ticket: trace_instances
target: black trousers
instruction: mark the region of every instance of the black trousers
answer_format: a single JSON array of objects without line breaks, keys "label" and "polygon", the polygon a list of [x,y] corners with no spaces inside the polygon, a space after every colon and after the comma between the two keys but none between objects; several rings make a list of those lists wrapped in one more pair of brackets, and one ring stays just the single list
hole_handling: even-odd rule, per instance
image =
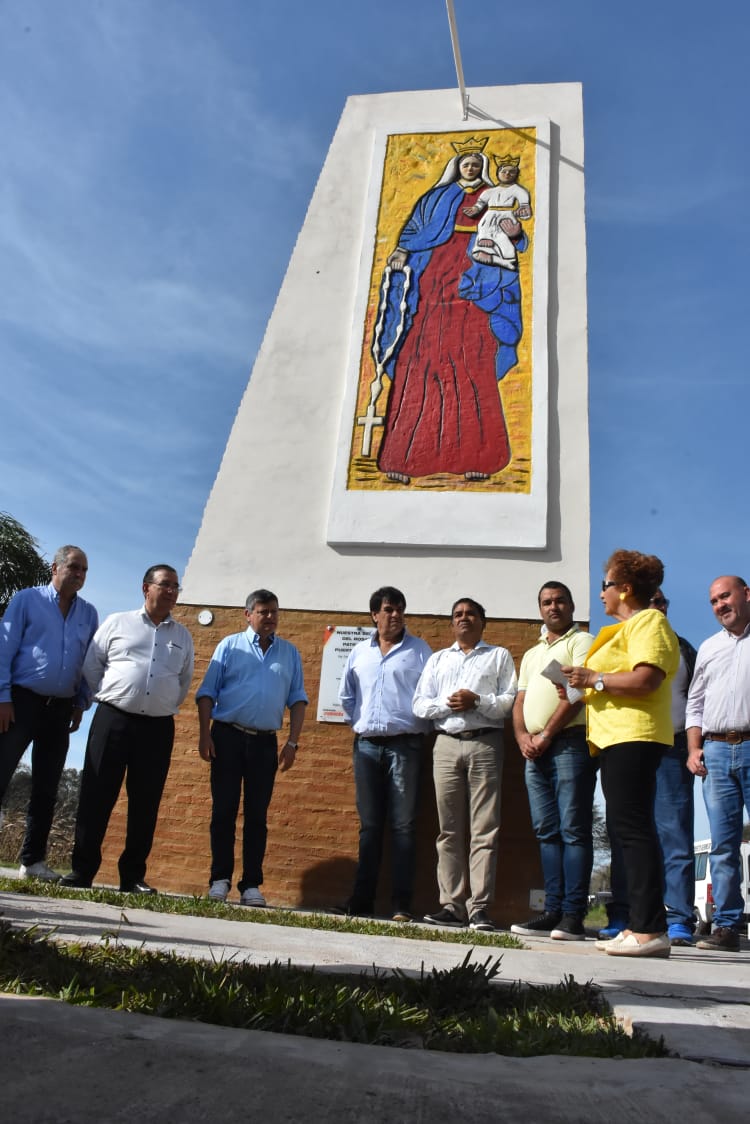
[{"label": "black trousers", "polygon": [[642,933],[664,933],[667,927],[663,896],[663,875],[661,853],[654,818],[654,803],[657,769],[666,746],[656,742],[627,742],[608,747],[600,756],[602,788],[606,802],[607,822],[611,825],[621,849],[630,906],[630,929]]},{"label": "black trousers", "polygon": [[31,792],[26,819],[26,829],[21,851],[21,862],[28,866],[44,859],[55,808],[58,788],[68,749],[73,698],[45,698],[26,688],[14,685],[11,692],[15,718],[8,731],[0,735],[0,804],[3,799],[9,783],[26,749],[33,742],[31,761]]},{"label": "black trousers", "polygon": [[86,748],[72,859],[73,872],[91,881],[101,865],[101,849],[111,814],[125,778],[128,801],[126,843],[118,863],[121,885],[131,885],[144,879],[147,859],[151,851],[160,803],[169,768],[174,737],[174,721],[172,716],[154,717],[131,715],[106,703],[100,703],[93,718]]},{"label": "black trousers", "polygon": [[216,755],[211,760],[211,787],[213,807],[210,829],[212,860],[210,881],[228,879],[231,883],[233,872],[236,822],[241,791],[243,795],[243,871],[237,886],[241,892],[250,887],[259,887],[263,881],[262,865],[267,841],[267,811],[271,800],[278,763],[277,739],[275,734],[261,735],[247,735],[226,723],[218,721],[212,724],[212,737]]}]

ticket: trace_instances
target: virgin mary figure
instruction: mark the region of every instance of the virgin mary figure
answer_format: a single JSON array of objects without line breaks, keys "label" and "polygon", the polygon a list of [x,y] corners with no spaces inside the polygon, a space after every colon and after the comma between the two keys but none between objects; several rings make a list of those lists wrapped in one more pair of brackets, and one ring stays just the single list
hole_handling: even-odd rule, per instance
[{"label": "virgin mary figure", "polygon": [[[439,473],[461,474],[468,480],[485,479],[507,466],[511,455],[498,382],[518,362],[516,348],[522,334],[519,272],[474,261],[471,256],[479,218],[468,214],[485,188],[494,186],[483,150],[488,138],[481,138],[474,144],[454,145],[457,154],[450,159],[439,181],[418,200],[388,260],[379,349],[383,355],[393,348],[383,371],[392,380],[377,466],[391,480],[408,485],[412,478]],[[506,218],[504,230],[521,252],[529,243],[518,221]]]}]

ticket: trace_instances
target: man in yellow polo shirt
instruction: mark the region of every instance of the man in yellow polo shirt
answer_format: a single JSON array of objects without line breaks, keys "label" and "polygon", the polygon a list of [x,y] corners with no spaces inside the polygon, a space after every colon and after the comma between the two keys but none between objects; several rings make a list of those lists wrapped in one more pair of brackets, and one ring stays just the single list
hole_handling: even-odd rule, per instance
[{"label": "man in yellow polo shirt", "polygon": [[532,822],[540,847],[545,890],[545,911],[523,924],[513,924],[510,931],[523,935],[550,935],[557,940],[584,940],[583,919],[587,910],[589,885],[593,860],[592,811],[596,774],[595,764],[588,751],[585,714],[581,703],[561,702],[554,684],[541,673],[554,659],[564,666],[582,666],[593,638],[572,622],[575,608],[570,590],[562,582],[547,581],[540,590],[538,600],[543,625],[539,642],[523,656],[519,678],[519,690],[513,710],[514,733],[525,762],[525,776]]}]

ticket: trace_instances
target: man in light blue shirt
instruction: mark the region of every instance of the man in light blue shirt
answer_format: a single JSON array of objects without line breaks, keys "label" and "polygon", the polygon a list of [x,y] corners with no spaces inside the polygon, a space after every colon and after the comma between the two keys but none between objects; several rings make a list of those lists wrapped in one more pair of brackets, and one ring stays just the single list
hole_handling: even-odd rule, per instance
[{"label": "man in light blue shirt", "polygon": [[[200,724],[199,753],[211,765],[212,817],[210,829],[212,857],[209,898],[224,902],[230,890],[233,872],[236,820],[241,790],[243,794],[243,872],[238,884],[241,905],[263,907],[267,904],[259,888],[263,881],[262,865],[267,841],[267,812],[271,799],[277,770],[286,771],[294,765],[307,703],[300,654],[295,646],[276,635],[279,609],[277,595],[260,588],[247,597],[245,615],[249,626],[246,631],[225,637],[217,646],[196,697]],[[287,706],[290,713],[290,734],[279,753],[277,739]]]},{"label": "man in light blue shirt", "polygon": [[31,794],[27,814],[26,831],[21,851],[21,875],[55,882],[61,877],[47,866],[45,859],[59,783],[68,750],[69,734],[79,728],[83,711],[89,704],[91,695],[81,675],[86,650],[99,622],[95,608],[77,595],[86,580],[88,565],[86,555],[77,546],[65,545],[56,552],[52,565],[52,578],[49,585],[18,591],[11,601],[0,623],[0,802],[24,752],[33,741]]},{"label": "man in light blue shirt", "polygon": [[409,921],[415,868],[415,821],[423,743],[430,724],[414,715],[412,708],[414,691],[431,652],[426,642],[408,633],[403,622],[406,604],[403,592],[393,587],[381,587],[370,597],[370,613],[376,629],[371,638],[356,645],[347,658],[339,695],[346,719],[354,729],[353,764],[357,810],[360,818],[359,859],[353,892],[345,910],[350,914],[369,915],[373,914],[386,819],[390,821],[392,862],[392,905],[394,921]]}]

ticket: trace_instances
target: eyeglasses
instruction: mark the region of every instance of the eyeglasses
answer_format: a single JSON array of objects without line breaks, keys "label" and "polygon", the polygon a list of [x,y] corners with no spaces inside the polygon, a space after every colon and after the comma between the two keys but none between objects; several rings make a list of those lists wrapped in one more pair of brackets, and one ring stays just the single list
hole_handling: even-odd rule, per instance
[{"label": "eyeglasses", "polygon": [[651,598],[650,603],[649,601],[650,606],[658,608],[668,608],[670,603],[668,599],[662,596],[658,596]]},{"label": "eyeglasses", "polygon": [[155,586],[169,593],[179,593],[183,590],[181,586],[168,582],[151,582],[150,585]]},{"label": "eyeglasses", "polygon": [[603,579],[601,587],[602,592],[605,592],[609,588],[617,585],[618,583],[614,581]]}]

